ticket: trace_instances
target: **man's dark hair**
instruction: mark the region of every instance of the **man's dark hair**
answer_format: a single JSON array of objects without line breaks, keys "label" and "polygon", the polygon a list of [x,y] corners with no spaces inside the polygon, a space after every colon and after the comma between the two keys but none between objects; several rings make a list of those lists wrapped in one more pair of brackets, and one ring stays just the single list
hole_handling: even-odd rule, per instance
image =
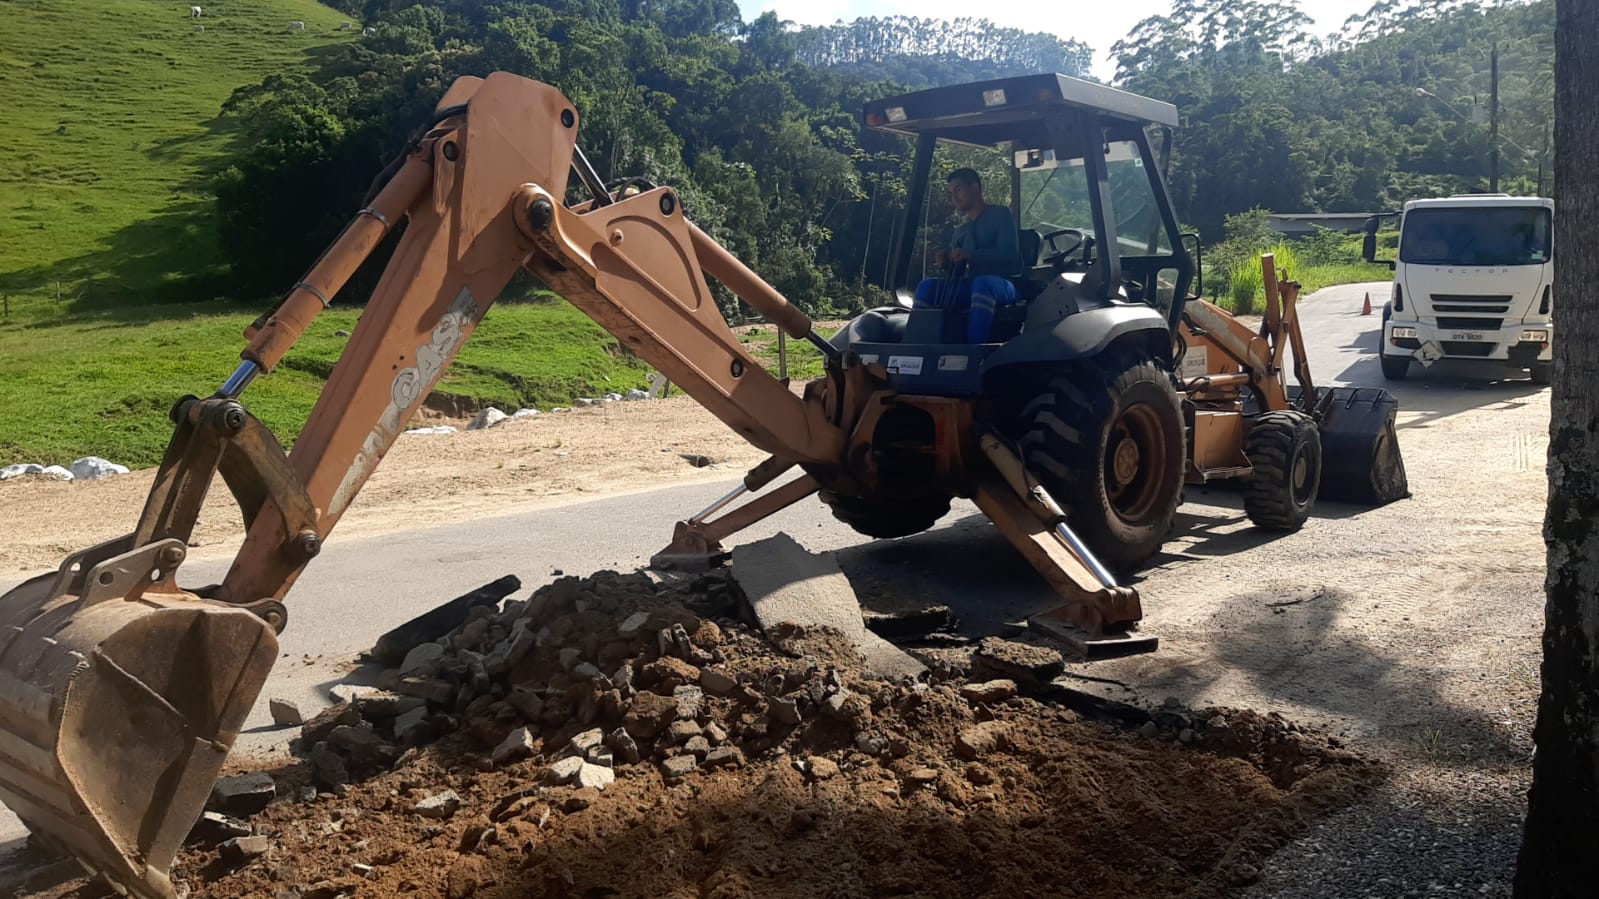
[{"label": "man's dark hair", "polygon": [[978,173],[974,169],[967,167],[963,167],[955,170],[950,173],[947,179],[947,183],[952,183],[959,182],[970,186],[981,187],[981,179]]}]

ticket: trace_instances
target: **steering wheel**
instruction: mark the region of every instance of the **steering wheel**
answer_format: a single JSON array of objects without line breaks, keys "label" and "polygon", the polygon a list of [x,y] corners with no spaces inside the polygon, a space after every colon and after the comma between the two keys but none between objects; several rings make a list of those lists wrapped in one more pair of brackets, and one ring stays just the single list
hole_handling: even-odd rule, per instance
[{"label": "steering wheel", "polygon": [[[1044,256],[1043,261],[1048,265],[1057,266],[1064,262],[1072,253],[1083,247],[1088,240],[1088,236],[1082,230],[1074,228],[1062,228],[1047,233],[1041,236],[1041,240],[1047,247],[1048,252]],[[1075,238],[1073,242],[1063,247],[1059,241],[1067,237]]]}]

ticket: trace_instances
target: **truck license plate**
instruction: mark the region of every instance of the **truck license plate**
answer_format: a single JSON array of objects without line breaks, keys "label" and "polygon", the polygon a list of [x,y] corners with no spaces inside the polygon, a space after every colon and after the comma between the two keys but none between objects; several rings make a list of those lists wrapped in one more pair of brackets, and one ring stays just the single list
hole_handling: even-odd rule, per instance
[{"label": "truck license plate", "polygon": [[1456,341],[1481,341],[1485,338],[1483,332],[1462,331],[1462,332],[1452,332],[1450,339]]}]

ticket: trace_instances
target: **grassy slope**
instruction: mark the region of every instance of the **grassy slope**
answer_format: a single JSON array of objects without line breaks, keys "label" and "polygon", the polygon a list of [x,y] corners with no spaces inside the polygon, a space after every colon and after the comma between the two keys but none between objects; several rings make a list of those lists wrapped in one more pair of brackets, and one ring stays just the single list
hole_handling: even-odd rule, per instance
[{"label": "grassy slope", "polygon": [[[204,182],[227,152],[231,135],[216,119],[221,105],[235,88],[304,64],[322,47],[357,37],[337,30],[345,16],[312,0],[202,0],[204,33],[194,33],[188,2],[167,0],[0,0],[0,96],[5,96],[8,148],[0,161],[0,290],[24,306],[29,299],[53,295],[58,280],[66,297],[77,296],[91,278],[90,295],[150,297],[175,288],[178,277],[202,274],[218,260],[215,239],[209,227],[211,201]],[[305,31],[289,33],[287,22],[305,21]]]},{"label": "grassy slope", "polygon": [[[237,365],[242,332],[259,310],[239,304],[137,308],[135,318],[110,312],[0,323],[0,465],[20,461],[62,464],[89,453],[134,466],[157,463],[172,429],[165,415],[179,396],[211,392]],[[439,390],[479,405],[495,404],[509,410],[525,404],[549,405],[644,385],[644,369],[637,360],[618,353],[616,341],[565,302],[495,306],[464,349]],[[334,332],[353,329],[359,310],[334,308],[318,319],[276,373],[253,384],[245,396],[247,406],[288,441],[297,433],[346,341]]]}]

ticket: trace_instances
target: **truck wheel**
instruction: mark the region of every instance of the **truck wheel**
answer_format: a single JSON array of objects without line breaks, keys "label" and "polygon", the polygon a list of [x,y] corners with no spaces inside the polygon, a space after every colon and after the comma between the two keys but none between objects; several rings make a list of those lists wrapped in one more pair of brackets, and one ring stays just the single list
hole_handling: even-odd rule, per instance
[{"label": "truck wheel", "polygon": [[1185,463],[1186,437],[1177,395],[1168,373],[1147,358],[1106,355],[1048,378],[1017,413],[1012,429],[1026,465],[1067,513],[1068,523],[1105,565],[1121,573],[1134,571],[1158,551],[1167,537],[1181,496]]},{"label": "truck wheel", "polygon": [[1322,465],[1321,443],[1316,425],[1309,416],[1293,411],[1277,411],[1260,414],[1251,423],[1244,450],[1255,470],[1244,482],[1244,508],[1251,522],[1264,529],[1288,532],[1297,531],[1308,518],[1319,488]]},{"label": "truck wheel", "polygon": [[1549,385],[1552,381],[1552,362],[1540,362],[1532,364],[1529,371],[1531,382],[1537,385]]},{"label": "truck wheel", "polygon": [[1409,368],[1412,360],[1410,356],[1396,356],[1381,354],[1380,358],[1382,374],[1386,380],[1404,380],[1408,375]]},{"label": "truck wheel", "polygon": [[857,532],[873,538],[886,539],[908,536],[927,530],[949,511],[951,500],[949,496],[935,494],[905,499],[895,498],[879,498],[869,499],[847,496],[823,489],[818,495],[822,502],[827,505],[835,518],[848,525]]}]

